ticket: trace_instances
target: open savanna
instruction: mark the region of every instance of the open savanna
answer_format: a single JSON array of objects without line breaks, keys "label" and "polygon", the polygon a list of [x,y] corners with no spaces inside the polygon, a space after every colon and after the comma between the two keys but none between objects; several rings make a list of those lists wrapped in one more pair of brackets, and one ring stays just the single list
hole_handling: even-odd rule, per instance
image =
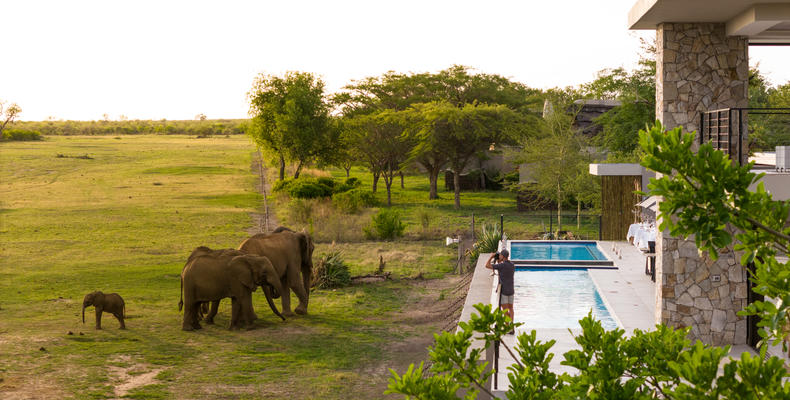
[{"label": "open savanna", "polygon": [[[204,399],[225,398],[320,399],[382,398],[391,367],[402,372],[408,364],[426,358],[426,348],[443,321],[443,302],[451,301],[455,278],[416,280],[401,279],[312,292],[308,314],[282,322],[270,313],[262,295],[256,293],[254,305],[260,318],[252,331],[227,331],[230,301],[224,300],[216,324],[195,332],[181,332],[181,314],[177,311],[180,272],[189,252],[199,244],[219,248],[235,247],[256,227],[251,214],[259,210],[263,198],[256,191],[255,149],[244,136],[197,139],[191,136],[50,136],[40,142],[9,142],[0,145],[0,398],[153,398]],[[429,240],[416,240],[417,216],[406,215],[411,239],[397,242],[358,241],[338,244],[355,274],[373,273],[381,255],[395,277],[442,276],[453,267],[453,251],[442,246],[438,230]],[[102,331],[93,330],[93,308],[87,309],[85,325],[80,318],[82,296],[94,290],[120,293],[127,303],[127,331],[118,330],[117,320],[105,313]],[[331,238],[317,243],[316,257],[329,250]],[[431,221],[430,229],[439,229],[445,222],[440,215]],[[459,213],[447,218],[458,226],[466,224]],[[308,223],[318,238],[324,234],[323,226]],[[395,203],[421,202],[415,198],[394,197]],[[418,185],[419,177],[407,179],[407,185]]]}]

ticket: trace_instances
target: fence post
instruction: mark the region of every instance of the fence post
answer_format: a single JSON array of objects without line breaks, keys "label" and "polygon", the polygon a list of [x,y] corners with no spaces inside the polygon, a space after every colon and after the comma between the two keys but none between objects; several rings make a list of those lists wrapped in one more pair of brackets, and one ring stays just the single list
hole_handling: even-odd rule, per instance
[{"label": "fence post", "polygon": [[472,238],[475,242],[476,241],[475,224],[475,220],[474,213],[472,213],[472,220],[471,222]]}]

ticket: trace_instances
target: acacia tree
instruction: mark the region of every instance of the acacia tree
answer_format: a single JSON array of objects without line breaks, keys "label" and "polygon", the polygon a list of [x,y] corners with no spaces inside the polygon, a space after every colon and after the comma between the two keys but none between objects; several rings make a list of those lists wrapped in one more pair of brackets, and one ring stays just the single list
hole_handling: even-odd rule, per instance
[{"label": "acacia tree", "polygon": [[391,187],[396,173],[400,171],[412,146],[411,142],[403,133],[402,119],[398,113],[385,110],[370,114],[360,115],[349,118],[345,121],[346,130],[346,137],[353,153],[364,159],[374,175],[373,191],[376,191],[377,180],[379,176],[384,178],[387,194],[387,205],[391,206]]},{"label": "acacia tree", "polygon": [[[691,328],[675,329],[658,324],[652,332],[636,330],[628,337],[622,329],[607,331],[590,314],[579,322],[583,332],[574,338],[580,348],[565,352],[562,364],[577,369],[577,374],[556,374],[548,368],[554,356],[550,351],[555,341],[541,342],[534,331],[520,334],[514,349],[501,343],[516,362],[508,368],[509,387],[506,397],[512,399],[724,399],[790,399],[790,384],[783,360],[766,356],[768,344],[776,345],[786,336],[790,307],[790,262],[776,260],[777,251],[786,254],[790,248],[790,202],[773,200],[760,184],[754,193],[747,188],[761,178],[751,171],[752,164],[742,166],[733,164],[727,155],[704,143],[696,154],[690,150],[696,139],[694,134],[683,134],[679,127],[667,132],[658,124],[646,131],[640,132],[640,145],[646,154],[642,165],[664,175],[650,183],[651,192],[664,197],[658,209],[664,217],[660,229],[668,229],[672,235],[686,237],[693,235],[698,248],[716,258],[719,250],[732,244],[732,226],[738,229],[736,250],[743,250],[741,265],[754,261],[757,269],[752,276],[755,291],[776,301],[754,302],[738,315],[760,315],[760,356],[742,353],[739,360],[724,360],[730,349],[704,345],[698,341],[692,345],[686,337]],[[388,392],[404,394],[408,398],[456,399],[460,390],[466,391],[466,398],[476,398],[481,391],[491,395],[487,383],[492,374],[480,360],[484,348],[503,338],[516,325],[500,310],[492,310],[491,305],[478,304],[469,322],[459,323],[459,332],[436,335],[436,342],[430,352],[432,367],[411,365],[402,376],[393,371]],[[483,348],[471,348],[473,336],[483,340]]]},{"label": "acacia tree", "polygon": [[492,144],[510,141],[520,132],[524,125],[523,120],[519,114],[503,105],[467,104],[460,108],[448,102],[433,102],[414,106],[412,115],[416,114],[420,117],[419,127],[414,136],[423,150],[441,151],[446,154],[448,164],[453,172],[455,209],[460,209],[460,175],[475,155]]},{"label": "acacia tree", "polygon": [[21,113],[21,108],[15,103],[10,104],[6,109],[5,102],[0,101],[0,121],[2,121],[2,125],[0,125],[0,137],[2,136],[2,132],[9,123],[13,122],[16,117]]},{"label": "acacia tree", "polygon": [[302,167],[311,161],[322,158],[334,142],[332,134],[337,132],[329,127],[329,107],[324,98],[324,82],[309,72],[289,72],[283,77],[261,74],[255,78],[252,88],[248,94],[252,119],[248,132],[257,144],[275,153],[279,159],[279,179],[284,179],[286,160],[298,163],[293,177],[298,178]]},{"label": "acacia tree", "polygon": [[[470,104],[479,104],[502,105],[525,117],[520,122],[524,125],[521,130],[526,130],[537,125],[526,117],[543,102],[541,92],[498,75],[471,73],[469,67],[456,65],[436,73],[404,74],[389,72],[379,77],[367,78],[346,87],[346,92],[335,96],[335,101],[339,104],[344,115],[351,116],[387,109],[403,112],[408,139],[414,139],[415,146],[406,162],[419,164],[428,174],[430,186],[429,199],[438,199],[437,181],[440,171],[448,165],[448,157],[442,145],[425,134],[424,129],[422,110],[429,106],[418,106],[434,102],[443,102],[461,109]],[[480,152],[487,146],[475,149]]]}]

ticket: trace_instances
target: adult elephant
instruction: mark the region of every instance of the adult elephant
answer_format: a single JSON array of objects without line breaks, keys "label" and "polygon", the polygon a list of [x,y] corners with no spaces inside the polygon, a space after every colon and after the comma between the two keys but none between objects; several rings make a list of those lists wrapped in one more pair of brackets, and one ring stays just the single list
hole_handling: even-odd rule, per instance
[{"label": "adult elephant", "polygon": [[252,306],[252,292],[259,286],[274,288],[267,291],[267,301],[273,312],[281,318],[285,319],[276,308],[271,297],[271,292],[282,293],[282,288],[279,277],[270,260],[264,256],[255,255],[232,249],[214,250],[204,247],[198,247],[190,256],[181,274],[182,296],[179,306],[179,310],[184,306],[184,313],[182,329],[188,331],[201,328],[198,319],[198,310],[201,303],[218,301],[229,296],[232,300],[232,309],[229,329],[240,327],[249,327],[255,318]]},{"label": "adult elephant", "polygon": [[237,249],[248,253],[269,257],[281,281],[282,291],[282,313],[287,316],[293,316],[290,305],[290,290],[294,290],[300,302],[294,311],[298,314],[307,314],[310,284],[313,266],[312,257],[314,246],[311,238],[308,234],[301,232],[296,232],[284,227],[280,227],[270,234],[257,234],[245,240]]}]

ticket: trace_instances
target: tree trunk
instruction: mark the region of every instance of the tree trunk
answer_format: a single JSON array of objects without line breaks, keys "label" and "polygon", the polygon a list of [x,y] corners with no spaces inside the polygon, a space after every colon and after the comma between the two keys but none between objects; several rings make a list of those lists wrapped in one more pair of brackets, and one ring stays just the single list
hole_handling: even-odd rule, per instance
[{"label": "tree trunk", "polygon": [[562,204],[561,187],[559,182],[558,181],[557,188],[557,204],[558,210],[557,215],[558,221],[557,225],[557,229],[558,233],[561,229],[562,231],[561,218],[561,208]]},{"label": "tree trunk", "polygon": [[454,207],[456,210],[460,209],[460,174],[459,169],[455,169],[453,172],[454,192]]},{"label": "tree trunk", "polygon": [[374,172],[373,175],[373,179],[372,192],[375,193],[377,192],[377,184],[379,179],[380,173],[378,172]]},{"label": "tree trunk", "polygon": [[394,174],[391,172],[387,173],[386,171],[384,174],[385,184],[387,192],[387,206],[390,207],[391,205],[391,187],[394,180]]},{"label": "tree trunk", "polygon": [[346,173],[346,177],[349,178],[350,176],[350,171],[351,167],[350,166],[348,167],[343,167]]},{"label": "tree trunk", "polygon": [[580,219],[581,205],[581,201],[577,199],[577,234],[579,230],[580,232]]},{"label": "tree trunk", "polygon": [[294,179],[296,179],[299,177],[303,164],[302,160],[301,162],[300,160],[297,166],[296,170],[294,174]]},{"label": "tree trunk", "polygon": [[430,200],[438,199],[438,193],[437,186],[439,170],[435,168],[429,168],[429,180],[430,184],[429,197]]},{"label": "tree trunk", "polygon": [[282,153],[280,153],[279,156],[279,179],[280,181],[284,180],[285,174],[285,162],[284,157]]},{"label": "tree trunk", "polygon": [[404,175],[402,171],[399,171],[400,178],[401,184],[401,188],[403,189],[405,188],[404,181]]}]

